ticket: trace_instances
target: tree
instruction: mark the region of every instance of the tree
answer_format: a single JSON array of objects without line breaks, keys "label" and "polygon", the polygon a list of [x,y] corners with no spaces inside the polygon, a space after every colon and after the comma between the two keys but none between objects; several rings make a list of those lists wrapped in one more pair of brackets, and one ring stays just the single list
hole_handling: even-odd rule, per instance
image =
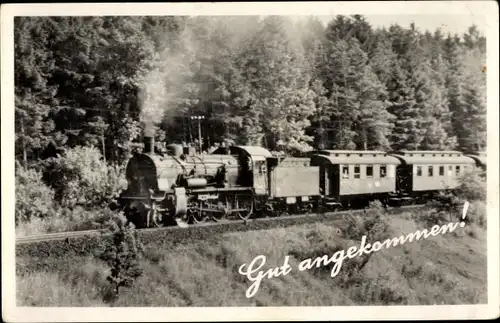
[{"label": "tree", "polygon": [[330,128],[332,128],[333,140],[333,147],[343,149],[355,149],[354,137],[357,135],[354,128],[354,123],[359,117],[359,109],[360,103],[358,99],[357,84],[362,74],[364,65],[366,62],[366,55],[361,49],[358,42],[354,39],[347,41],[342,40],[337,42],[333,39],[329,39],[328,55],[327,72],[325,86],[329,91],[329,97],[332,102],[333,107],[331,117]]},{"label": "tree", "polygon": [[308,119],[315,111],[313,95],[309,88],[309,79],[300,44],[292,41],[292,36],[288,32],[291,22],[283,17],[270,16],[263,19],[259,32],[254,36],[246,49],[246,58],[243,64],[243,76],[250,86],[250,97],[248,101],[246,122],[247,135],[251,143],[257,143],[261,142],[270,149],[297,150],[304,151],[311,148],[309,143],[313,138],[305,134],[305,130],[310,124]]},{"label": "tree", "polygon": [[486,147],[486,108],[483,103],[477,87],[473,84],[467,84],[465,88],[464,100],[466,109],[462,121],[462,125],[459,137],[460,148],[465,151],[483,151]]},{"label": "tree", "polygon": [[52,106],[56,101],[55,97],[57,89],[56,85],[51,85],[48,80],[54,68],[53,54],[45,50],[45,44],[50,40],[50,36],[46,31],[50,22],[42,17],[16,17],[15,22],[14,35],[15,57],[15,114],[16,136],[16,157],[21,159],[26,168],[29,161],[37,158],[50,141],[58,146],[65,143],[66,138],[54,132],[54,123],[51,118]]},{"label": "tree", "polygon": [[[484,66],[485,58],[479,48],[470,49],[474,42],[470,38],[462,49],[459,37],[449,37],[445,41],[445,53],[449,65],[449,69],[446,78],[446,86],[448,90],[448,99],[450,103],[450,109],[452,113],[452,125],[457,138],[459,149],[466,150],[480,150],[484,148],[486,143],[485,135],[486,131],[486,77],[480,66]],[[477,47],[481,46],[481,42],[478,42]]]},{"label": "tree", "polygon": [[449,121],[448,105],[444,89],[444,79],[440,73],[444,70],[443,62],[439,55],[433,57],[429,48],[434,44],[431,33],[421,34],[412,22],[409,29],[405,30],[398,26],[392,26],[389,30],[389,36],[392,42],[392,47],[398,57],[398,64],[395,64],[393,75],[388,87],[391,97],[392,105],[390,109],[397,117],[392,138],[393,138],[393,149],[445,149],[454,146],[454,138],[447,133],[446,129],[450,130]]},{"label": "tree", "polygon": [[311,88],[314,93],[314,101],[316,109],[316,113],[312,116],[311,121],[311,126],[308,133],[315,137],[316,149],[326,149],[327,144],[328,132],[328,127],[332,113],[333,108],[330,100],[328,99],[327,94],[328,92],[323,85],[323,82],[319,80],[316,80],[312,83]]},{"label": "tree", "polygon": [[421,131],[418,126],[417,120],[419,116],[415,104],[414,91],[409,85],[407,79],[407,72],[401,66],[399,60],[394,62],[388,87],[389,99],[391,103],[387,111],[396,116],[390,141],[391,141],[393,150],[407,149],[412,150],[417,149],[420,144],[421,138]]},{"label": "tree", "polygon": [[379,41],[369,61],[369,65],[371,66],[372,70],[377,76],[380,81],[387,87],[392,77],[393,63],[397,61],[398,57],[392,50],[392,44],[386,33],[379,32]]},{"label": "tree", "polygon": [[324,67],[327,71],[325,84],[332,107],[330,115],[330,126],[333,137],[332,144],[334,148],[353,149],[367,149],[387,147],[389,143],[387,137],[391,127],[390,121],[392,117],[387,110],[387,96],[385,85],[381,83],[378,77],[368,63],[368,56],[362,49],[359,42],[355,37],[346,41],[342,40],[338,41],[333,32],[329,32],[328,61]]},{"label": "tree", "polygon": [[385,150],[390,146],[389,138],[393,125],[394,116],[388,112],[387,92],[384,85],[380,81],[375,73],[373,73],[370,66],[366,65],[364,68],[363,73],[358,85],[360,105],[360,114],[357,121],[357,136],[355,140],[359,148],[374,150],[374,149]]},{"label": "tree", "polygon": [[99,257],[110,267],[110,274],[107,278],[111,285],[113,290],[111,297],[112,300],[116,300],[122,287],[130,287],[136,279],[144,274],[139,262],[143,247],[132,224],[128,222],[123,216],[117,216],[108,222],[106,228],[102,232],[104,248]]},{"label": "tree", "polygon": [[329,23],[326,29],[326,36],[329,41],[336,41],[343,40],[348,41],[354,37],[359,42],[360,46],[366,53],[370,53],[374,44],[373,39],[373,31],[371,26],[362,15],[354,15],[350,16],[338,15],[334,20]]}]

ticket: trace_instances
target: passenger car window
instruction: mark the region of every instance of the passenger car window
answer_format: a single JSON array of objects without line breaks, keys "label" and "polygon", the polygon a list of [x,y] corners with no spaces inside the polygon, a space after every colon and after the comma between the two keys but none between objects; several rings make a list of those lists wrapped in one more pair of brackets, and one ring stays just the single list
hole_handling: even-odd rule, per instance
[{"label": "passenger car window", "polygon": [[456,166],[455,171],[456,175],[460,175],[460,166]]},{"label": "passenger car window", "polygon": [[422,176],[422,166],[417,166],[416,169],[416,175],[418,176]]},{"label": "passenger car window", "polygon": [[385,165],[381,165],[380,168],[380,178],[385,178],[386,176],[386,167]]},{"label": "passenger car window", "polygon": [[431,177],[433,176],[433,166],[428,166],[428,176]]},{"label": "passenger car window", "polygon": [[444,166],[440,166],[439,169],[439,176],[444,176]]},{"label": "passenger car window", "polygon": [[348,179],[349,177],[349,167],[348,165],[344,165],[342,168],[342,178],[344,179]]},{"label": "passenger car window", "polygon": [[366,177],[373,177],[373,165],[367,165],[366,168]]},{"label": "passenger car window", "polygon": [[360,166],[358,165],[359,166],[355,166],[354,169],[354,177],[355,179],[359,179],[360,177]]}]

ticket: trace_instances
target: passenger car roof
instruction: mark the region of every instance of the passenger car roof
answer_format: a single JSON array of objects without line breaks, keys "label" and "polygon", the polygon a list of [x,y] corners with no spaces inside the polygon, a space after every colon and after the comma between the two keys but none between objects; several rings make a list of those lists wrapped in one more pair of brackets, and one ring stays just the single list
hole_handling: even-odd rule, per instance
[{"label": "passenger car roof", "polygon": [[365,151],[343,150],[322,150],[318,152],[311,154],[311,157],[317,158],[324,159],[328,160],[331,164],[392,164],[396,165],[401,163],[397,158],[387,155],[387,153],[382,151]]},{"label": "passenger car roof", "polygon": [[409,151],[405,150],[391,153],[389,154],[400,159],[403,163],[408,164],[474,164],[475,162],[472,158],[465,156],[460,152],[456,151],[425,151],[421,150],[417,151]]}]

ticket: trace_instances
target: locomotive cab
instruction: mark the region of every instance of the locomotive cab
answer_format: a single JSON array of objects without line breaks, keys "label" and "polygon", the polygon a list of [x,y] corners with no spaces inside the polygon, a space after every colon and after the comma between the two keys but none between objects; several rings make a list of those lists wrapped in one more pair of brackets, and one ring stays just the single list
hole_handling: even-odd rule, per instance
[{"label": "locomotive cab", "polygon": [[[267,176],[268,170],[268,158],[273,156],[270,152],[264,148],[252,146],[233,146],[229,148],[229,154],[237,158],[239,165],[239,175],[237,183],[240,186],[253,188],[256,195],[267,194],[268,188],[268,180]],[[227,153],[228,148],[220,147],[212,153],[215,154]]]}]

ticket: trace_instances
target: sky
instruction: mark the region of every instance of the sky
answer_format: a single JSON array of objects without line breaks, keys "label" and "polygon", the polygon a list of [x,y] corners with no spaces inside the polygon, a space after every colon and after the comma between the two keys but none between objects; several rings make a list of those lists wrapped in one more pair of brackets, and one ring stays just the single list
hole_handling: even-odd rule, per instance
[{"label": "sky", "polygon": [[[444,34],[450,33],[453,34],[457,33],[461,34],[465,33],[472,24],[476,25],[481,33],[485,36],[486,30],[486,26],[483,17],[476,15],[441,15],[364,15],[366,19],[374,28],[379,27],[388,27],[392,24],[398,24],[403,27],[409,27],[412,21],[415,23],[416,28],[423,32],[426,30],[433,32],[439,27]],[[317,16],[321,21],[326,24],[335,16]]]}]

